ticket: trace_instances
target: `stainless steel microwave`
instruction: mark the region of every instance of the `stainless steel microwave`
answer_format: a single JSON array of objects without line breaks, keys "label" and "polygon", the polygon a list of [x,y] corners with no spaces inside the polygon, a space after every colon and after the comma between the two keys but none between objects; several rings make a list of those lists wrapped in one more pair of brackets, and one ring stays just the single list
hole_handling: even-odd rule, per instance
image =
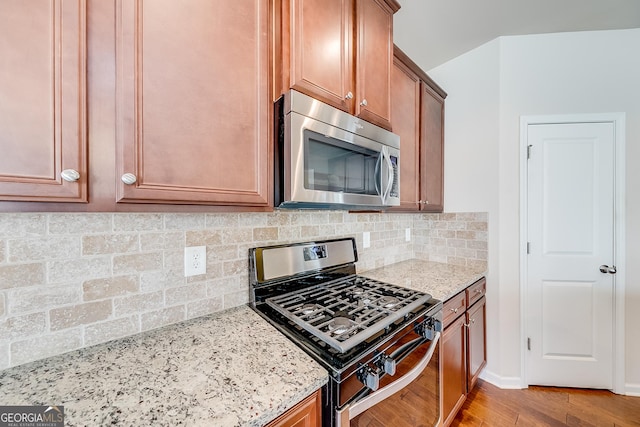
[{"label": "stainless steel microwave", "polygon": [[275,102],[276,137],[275,170],[275,206],[285,208],[380,210],[400,204],[400,137],[391,132],[339,110],[292,89]]}]

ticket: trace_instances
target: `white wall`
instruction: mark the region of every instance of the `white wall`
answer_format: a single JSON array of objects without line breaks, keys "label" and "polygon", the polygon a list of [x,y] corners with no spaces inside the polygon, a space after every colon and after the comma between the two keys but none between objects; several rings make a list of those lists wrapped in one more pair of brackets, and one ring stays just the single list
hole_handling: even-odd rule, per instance
[{"label": "white wall", "polygon": [[[626,387],[628,392],[640,393],[640,338],[637,327],[640,323],[640,254],[635,243],[640,237],[640,193],[636,190],[640,177],[640,119],[640,29],[588,32],[506,37],[497,39],[427,72],[449,93],[446,105],[445,150],[445,211],[487,211],[489,215],[489,287],[488,352],[489,362],[486,377],[505,386],[516,386],[521,376],[521,358],[519,270],[519,121],[521,115],[626,112],[626,175],[627,260],[626,271],[621,271],[626,280]],[[406,51],[417,50],[417,46],[399,46]]]}]

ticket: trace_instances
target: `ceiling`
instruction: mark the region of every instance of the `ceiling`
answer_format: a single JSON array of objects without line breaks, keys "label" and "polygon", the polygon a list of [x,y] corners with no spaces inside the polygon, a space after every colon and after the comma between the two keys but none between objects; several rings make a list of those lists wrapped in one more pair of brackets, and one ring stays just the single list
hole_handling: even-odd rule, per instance
[{"label": "ceiling", "polygon": [[394,17],[394,42],[426,71],[477,47],[500,36],[564,32],[640,28],[640,0],[399,0],[401,8]]}]

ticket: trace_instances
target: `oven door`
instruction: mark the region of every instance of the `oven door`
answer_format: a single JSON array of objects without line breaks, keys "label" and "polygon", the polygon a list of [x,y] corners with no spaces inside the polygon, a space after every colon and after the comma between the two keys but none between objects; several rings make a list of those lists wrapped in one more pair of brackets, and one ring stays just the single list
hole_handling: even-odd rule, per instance
[{"label": "oven door", "polygon": [[361,427],[373,425],[391,425],[395,427],[426,426],[436,426],[440,421],[439,350],[439,344],[440,332],[436,332],[432,341],[425,340],[397,364],[395,375],[381,378],[380,383],[381,388],[349,404],[336,412],[336,427]]},{"label": "oven door", "polygon": [[382,207],[399,205],[399,150],[356,134],[291,111],[285,118],[284,149],[284,184],[285,198],[281,206],[302,207],[306,204],[315,205],[358,207]]}]

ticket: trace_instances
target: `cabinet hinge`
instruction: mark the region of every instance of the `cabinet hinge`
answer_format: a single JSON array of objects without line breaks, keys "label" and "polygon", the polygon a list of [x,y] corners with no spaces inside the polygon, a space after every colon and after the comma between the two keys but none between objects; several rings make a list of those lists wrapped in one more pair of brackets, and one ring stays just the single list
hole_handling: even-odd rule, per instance
[{"label": "cabinet hinge", "polygon": [[531,339],[529,338],[527,338],[527,348],[530,352],[531,348]]},{"label": "cabinet hinge", "polygon": [[529,254],[530,254],[530,242],[527,242],[526,245],[526,253]]},{"label": "cabinet hinge", "polygon": [[527,148],[527,159],[530,159],[531,155],[532,145],[528,145]]}]

